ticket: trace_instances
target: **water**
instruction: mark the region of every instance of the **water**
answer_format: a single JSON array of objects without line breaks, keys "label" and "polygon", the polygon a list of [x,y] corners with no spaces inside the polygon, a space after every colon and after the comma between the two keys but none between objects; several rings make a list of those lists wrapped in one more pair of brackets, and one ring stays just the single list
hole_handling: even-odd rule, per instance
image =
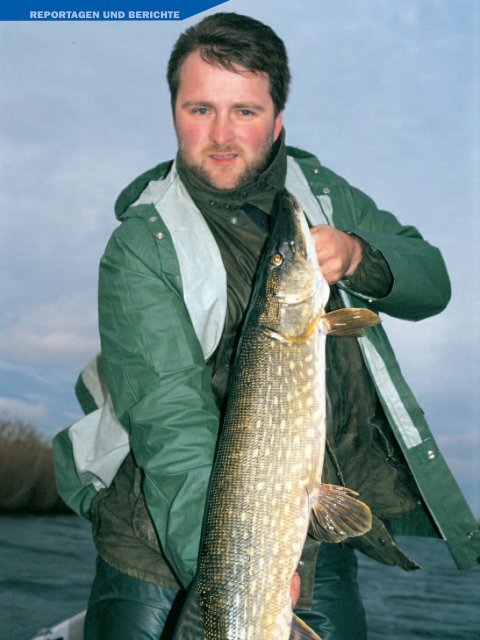
[{"label": "water", "polygon": [[422,565],[422,569],[407,573],[397,567],[385,567],[359,554],[360,582],[369,624],[369,640],[480,640],[480,567],[465,571],[458,571],[445,545],[441,540],[399,537],[399,544],[408,555]]},{"label": "water", "polygon": [[[95,553],[92,545],[89,524],[76,516],[1,516],[0,521],[0,640],[25,640],[40,628],[70,616],[85,607],[94,570]],[[359,555],[360,582],[367,612],[370,633],[369,640],[480,640],[480,567],[465,572],[456,570],[443,542],[435,540],[400,538],[400,544],[408,554],[423,565],[424,570],[408,573],[394,567],[385,567]]]},{"label": "water", "polygon": [[85,608],[94,571],[95,555],[92,543],[89,522],[75,516],[0,516],[0,640],[24,640],[41,628],[68,617]]}]

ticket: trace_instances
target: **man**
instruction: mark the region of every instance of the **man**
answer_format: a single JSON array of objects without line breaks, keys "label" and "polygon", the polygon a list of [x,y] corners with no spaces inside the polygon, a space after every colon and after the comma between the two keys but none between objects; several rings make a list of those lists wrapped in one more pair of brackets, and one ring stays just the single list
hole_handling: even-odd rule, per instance
[{"label": "man", "polygon": [[[75,509],[91,518],[99,558],[85,626],[87,639],[168,638],[186,588],[194,577],[207,487],[226,398],[229,371],[277,191],[286,186],[302,204],[311,224],[319,263],[331,289],[330,308],[361,305],[405,319],[421,319],[442,311],[450,297],[450,285],[441,255],[414,228],[402,226],[390,213],[378,210],[372,200],[321,165],[313,155],[285,146],[283,115],[290,77],[284,44],[269,27],[245,16],[218,12],[180,35],[169,60],[168,77],[178,149],[177,161],[163,163],[139,177],[121,193],[115,208],[121,224],[114,232],[100,264],[99,316],[104,376],[116,416],[128,434],[128,453],[111,481],[87,485],[86,493],[68,478],[70,445],[55,444],[59,490]],[[397,548],[390,531],[408,518],[415,530],[445,537],[461,567],[473,563],[478,553],[466,536],[475,524],[431,437],[420,410],[403,379],[381,328],[374,328],[368,340],[327,340],[328,437],[324,479],[359,491],[374,513],[373,530],[351,543],[380,561],[410,569],[418,567]],[[352,545],[318,545],[309,538],[303,554],[298,612],[324,640],[366,639],[365,617],[356,581],[356,562]],[[292,598],[297,599],[298,579],[292,580]],[[452,519],[463,524],[454,531],[450,526]]]}]

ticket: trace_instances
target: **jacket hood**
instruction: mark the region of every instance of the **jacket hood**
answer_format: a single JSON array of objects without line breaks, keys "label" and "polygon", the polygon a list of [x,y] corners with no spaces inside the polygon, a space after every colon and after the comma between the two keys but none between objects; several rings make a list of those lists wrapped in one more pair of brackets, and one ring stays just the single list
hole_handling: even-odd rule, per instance
[{"label": "jacket hood", "polygon": [[128,209],[134,204],[151,181],[160,180],[166,177],[172,166],[174,160],[170,160],[159,164],[145,172],[136,178],[126,187],[120,193],[115,203],[114,209],[116,218],[120,221],[123,220]]}]

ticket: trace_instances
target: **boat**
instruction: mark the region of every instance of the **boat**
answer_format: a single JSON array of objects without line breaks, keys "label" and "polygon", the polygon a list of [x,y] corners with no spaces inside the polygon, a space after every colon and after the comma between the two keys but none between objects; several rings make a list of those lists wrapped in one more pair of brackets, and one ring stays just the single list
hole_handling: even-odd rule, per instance
[{"label": "boat", "polygon": [[84,622],[86,611],[82,611],[69,618],[50,627],[41,629],[33,636],[27,640],[83,640],[83,636]]}]

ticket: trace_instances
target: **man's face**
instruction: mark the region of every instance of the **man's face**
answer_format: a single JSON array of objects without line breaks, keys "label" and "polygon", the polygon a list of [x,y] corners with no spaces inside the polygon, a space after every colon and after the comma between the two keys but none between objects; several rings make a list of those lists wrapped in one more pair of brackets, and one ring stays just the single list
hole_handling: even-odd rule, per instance
[{"label": "man's face", "polygon": [[270,94],[268,77],[264,74],[252,73],[241,67],[237,68],[242,73],[232,72],[204,61],[197,51],[187,57],[180,70],[180,82],[174,110],[174,124],[178,140],[180,154],[186,166],[201,180],[208,185],[217,189],[229,189],[236,188],[256,178],[266,166],[270,151],[282,128],[282,113],[275,117],[273,101]]}]

